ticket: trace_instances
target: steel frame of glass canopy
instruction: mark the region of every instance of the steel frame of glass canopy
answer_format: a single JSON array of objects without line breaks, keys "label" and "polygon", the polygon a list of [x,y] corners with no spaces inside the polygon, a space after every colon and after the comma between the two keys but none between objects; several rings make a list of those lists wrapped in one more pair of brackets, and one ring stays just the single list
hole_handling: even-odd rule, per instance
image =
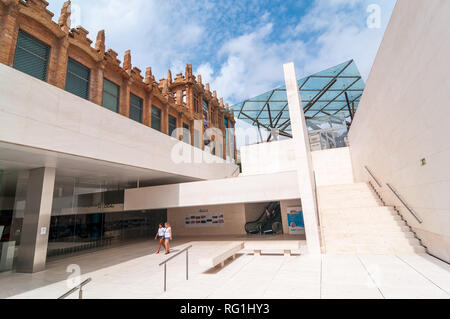
[{"label": "steel frame of glass canopy", "polygon": [[[353,59],[336,66],[306,77],[298,81],[299,88],[304,110],[306,121],[325,116],[339,117],[345,119],[349,119],[350,126],[364,90],[365,84]],[[276,89],[269,91],[254,98],[248,99],[233,106],[236,118],[241,119],[255,126],[259,129],[263,128],[272,132],[277,131],[279,135],[287,137],[292,137],[291,132],[289,112],[285,85]],[[272,134],[271,132],[268,139],[270,141]]]}]

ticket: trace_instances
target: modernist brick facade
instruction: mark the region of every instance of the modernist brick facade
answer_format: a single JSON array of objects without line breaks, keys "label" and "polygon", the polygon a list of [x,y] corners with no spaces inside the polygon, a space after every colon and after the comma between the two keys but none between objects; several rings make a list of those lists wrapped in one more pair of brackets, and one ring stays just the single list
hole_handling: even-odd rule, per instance
[{"label": "modernist brick facade", "polygon": [[[124,116],[129,117],[130,113],[130,92],[143,100],[142,124],[151,127],[151,117],[152,106],[161,109],[161,132],[169,134],[169,115],[176,118],[178,128],[189,126],[192,146],[195,142],[194,129],[199,133],[198,146],[204,148],[203,136],[204,130],[203,99],[208,103],[207,128],[218,128],[209,135],[211,140],[215,140],[218,135],[225,136],[225,119],[228,119],[229,127],[234,127],[235,123],[233,112],[223,102],[222,98],[218,99],[215,91],[211,92],[209,84],[203,85],[200,76],[194,76],[192,72],[192,65],[186,65],[185,74],[178,74],[173,79],[169,69],[167,78],[156,81],[150,67],[146,69],[145,76],[141,76],[141,71],[136,67],[132,67],[130,50],[125,53],[123,65],[117,58],[118,54],[113,50],[105,48],[105,31],[99,31],[94,46],[87,36],[89,32],[80,26],[74,28],[70,28],[70,1],[66,2],[62,8],[58,23],[52,22],[53,13],[46,9],[48,2],[44,0],[0,0],[0,62],[9,66],[13,66],[19,30],[23,31],[50,46],[50,53],[47,76],[47,82],[60,88],[65,89],[68,61],[69,57],[90,69],[89,96],[90,101],[101,106],[103,95],[103,82],[105,78],[119,86],[120,92],[119,113]],[[216,142],[216,155],[220,155],[226,158],[227,150],[226,143]],[[229,146],[229,152],[233,150],[232,158],[236,158],[236,149]],[[234,133],[230,144],[235,145]]]}]

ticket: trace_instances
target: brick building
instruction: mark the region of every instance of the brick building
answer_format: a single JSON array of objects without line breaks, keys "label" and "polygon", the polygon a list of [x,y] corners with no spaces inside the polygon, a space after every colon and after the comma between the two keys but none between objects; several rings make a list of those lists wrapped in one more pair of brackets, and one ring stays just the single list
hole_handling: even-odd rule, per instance
[{"label": "brick building", "polygon": [[54,14],[46,9],[48,2],[44,0],[0,0],[0,62],[19,70],[120,114],[161,132],[175,137],[199,148],[209,149],[211,153],[225,159],[236,159],[234,130],[235,122],[233,113],[215,91],[211,91],[209,84],[203,85],[201,75],[193,76],[192,65],[186,65],[185,74],[177,74],[173,79],[170,69],[166,79],[156,80],[149,66],[142,77],[140,69],[132,66],[131,51],[126,51],[122,65],[115,50],[105,48],[105,31],[99,31],[95,43],[87,37],[88,31],[82,27],[71,28],[70,15],[70,1],[65,2],[57,23],[52,20]]}]

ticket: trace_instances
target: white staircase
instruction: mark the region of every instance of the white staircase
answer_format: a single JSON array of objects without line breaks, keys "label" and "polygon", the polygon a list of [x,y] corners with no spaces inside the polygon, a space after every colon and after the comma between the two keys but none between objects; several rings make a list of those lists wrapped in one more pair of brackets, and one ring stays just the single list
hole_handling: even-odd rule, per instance
[{"label": "white staircase", "polygon": [[356,253],[391,254],[425,253],[425,249],[405,222],[392,207],[384,206],[367,183],[354,183],[352,184],[324,186],[317,189],[323,248],[326,253]]}]

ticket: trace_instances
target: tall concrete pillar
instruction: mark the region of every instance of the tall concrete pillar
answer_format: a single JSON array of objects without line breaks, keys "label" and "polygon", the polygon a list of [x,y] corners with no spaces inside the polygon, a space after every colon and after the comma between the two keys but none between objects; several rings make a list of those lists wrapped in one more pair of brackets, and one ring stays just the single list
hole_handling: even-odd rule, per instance
[{"label": "tall concrete pillar", "polygon": [[298,82],[293,62],[284,65],[284,71],[287,94],[292,131],[298,165],[297,166],[298,183],[299,187],[305,226],[306,237],[308,252],[312,254],[320,254],[321,250],[318,230],[317,213],[313,170],[312,159],[308,134],[305,117],[298,87]]},{"label": "tall concrete pillar", "polygon": [[21,236],[21,241],[16,269],[17,272],[30,273],[38,272],[45,269],[48,241],[48,235],[50,223],[55,179],[55,168],[41,168],[30,171],[25,208]]}]

